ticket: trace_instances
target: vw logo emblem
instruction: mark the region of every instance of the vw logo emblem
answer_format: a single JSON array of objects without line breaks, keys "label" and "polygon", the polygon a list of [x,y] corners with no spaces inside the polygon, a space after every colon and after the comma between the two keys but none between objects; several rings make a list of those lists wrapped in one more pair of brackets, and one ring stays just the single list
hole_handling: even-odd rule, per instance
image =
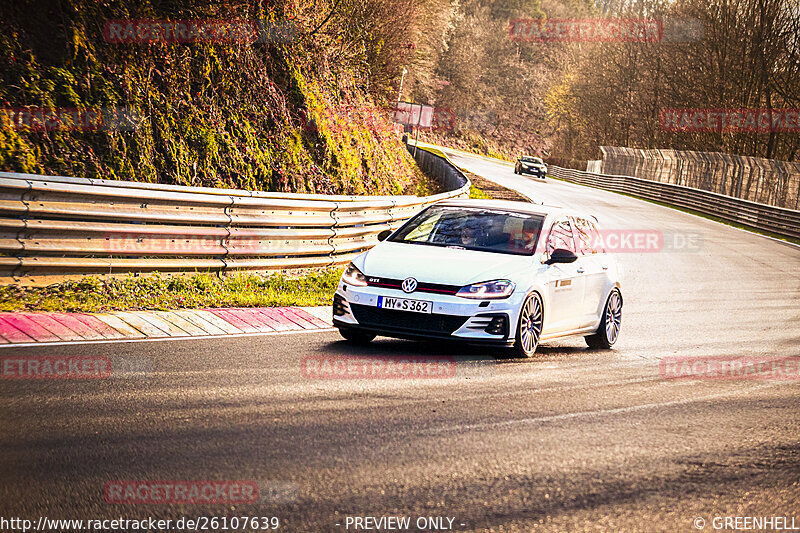
[{"label": "vw logo emblem", "polygon": [[418,283],[416,279],[412,277],[409,277],[404,280],[401,287],[403,291],[407,293],[411,293],[415,291]]}]

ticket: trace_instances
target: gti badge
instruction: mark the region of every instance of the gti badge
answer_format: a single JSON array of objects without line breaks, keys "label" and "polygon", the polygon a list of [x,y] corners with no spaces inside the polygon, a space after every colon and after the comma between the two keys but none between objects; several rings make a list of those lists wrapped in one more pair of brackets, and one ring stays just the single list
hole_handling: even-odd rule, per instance
[{"label": "gti badge", "polygon": [[406,293],[411,293],[415,291],[418,283],[416,279],[412,277],[410,277],[403,280],[401,288]]}]

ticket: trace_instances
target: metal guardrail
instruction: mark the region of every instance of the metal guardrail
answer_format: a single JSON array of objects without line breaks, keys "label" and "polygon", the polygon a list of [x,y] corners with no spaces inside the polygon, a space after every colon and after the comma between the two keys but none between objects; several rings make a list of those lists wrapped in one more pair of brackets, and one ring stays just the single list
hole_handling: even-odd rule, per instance
[{"label": "metal guardrail", "polygon": [[395,228],[425,206],[446,198],[467,196],[471,182],[447,159],[420,149],[416,158],[421,168],[438,179],[448,192],[426,197],[406,196],[335,196],[202,188],[69,177],[45,176],[0,172],[0,283],[44,284],[82,275],[162,272],[266,270],[331,266],[346,263],[359,253],[375,245],[380,231]]},{"label": "metal guardrail", "polygon": [[554,177],[581,184],[639,197],[689,209],[735,223],[787,237],[800,238],[800,211],[767,205],[699,189],[668,183],[659,182],[630,176],[600,174],[565,168],[550,166],[549,173]]}]

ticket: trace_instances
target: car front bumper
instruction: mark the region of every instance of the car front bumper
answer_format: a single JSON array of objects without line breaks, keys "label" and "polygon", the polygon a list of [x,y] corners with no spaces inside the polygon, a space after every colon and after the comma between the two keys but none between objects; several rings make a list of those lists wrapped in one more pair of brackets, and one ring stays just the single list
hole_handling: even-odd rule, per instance
[{"label": "car front bumper", "polygon": [[521,169],[521,173],[526,174],[528,174],[543,178],[546,176],[546,171],[542,169],[534,168],[528,168],[522,167]]},{"label": "car front bumper", "polygon": [[[519,304],[514,296],[501,300],[474,300],[451,295],[417,292],[407,294],[399,290],[370,286],[353,286],[341,282],[334,297],[333,322],[335,327],[363,331],[391,337],[415,339],[442,339],[480,343],[508,345],[513,343],[513,333],[516,329]],[[377,308],[379,296],[427,301],[432,303],[432,314]]]}]

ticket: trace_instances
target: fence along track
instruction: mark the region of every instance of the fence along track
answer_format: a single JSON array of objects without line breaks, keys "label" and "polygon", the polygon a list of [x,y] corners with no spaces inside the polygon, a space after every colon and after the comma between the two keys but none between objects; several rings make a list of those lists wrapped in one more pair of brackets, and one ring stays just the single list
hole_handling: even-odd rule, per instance
[{"label": "fence along track", "polygon": [[703,152],[666,149],[639,149],[624,147],[601,146],[602,160],[589,162],[586,170],[604,174],[633,176],[659,182],[675,184],[705,190],[773,206],[797,210],[800,206],[800,162],[791,162],[715,152]]},{"label": "fence along track", "polygon": [[320,267],[342,264],[377,243],[377,234],[386,229],[394,229],[424,207],[442,199],[468,196],[470,182],[449,160],[419,149],[416,159],[425,172],[438,180],[447,192],[431,196],[336,196],[202,188],[70,177],[46,176],[0,172],[0,277],[3,283],[46,284],[68,277],[92,274],[109,275],[130,273],[261,270]]},{"label": "fence along track", "polygon": [[609,175],[551,166],[548,171],[554,177],[581,184],[631,195],[689,209],[735,223],[787,237],[800,238],[800,211],[762,204],[709,191],[668,183],[659,182],[630,176]]}]

